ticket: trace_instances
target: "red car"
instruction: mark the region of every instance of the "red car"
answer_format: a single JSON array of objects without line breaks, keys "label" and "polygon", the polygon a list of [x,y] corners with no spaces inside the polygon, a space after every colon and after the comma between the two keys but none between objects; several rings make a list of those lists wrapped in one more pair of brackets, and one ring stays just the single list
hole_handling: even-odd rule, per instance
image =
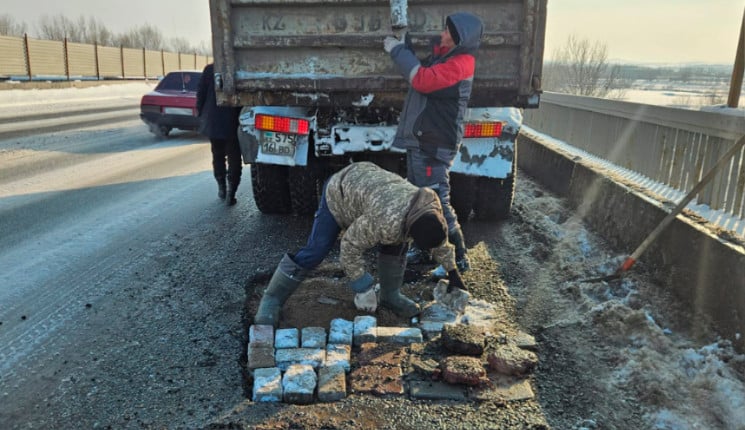
[{"label": "red car", "polygon": [[172,129],[195,131],[199,128],[199,120],[196,107],[196,97],[201,71],[191,71],[186,70],[170,72],[158,83],[154,90],[144,95],[141,100],[141,110],[140,117],[149,127],[151,132],[160,137],[166,137]]}]

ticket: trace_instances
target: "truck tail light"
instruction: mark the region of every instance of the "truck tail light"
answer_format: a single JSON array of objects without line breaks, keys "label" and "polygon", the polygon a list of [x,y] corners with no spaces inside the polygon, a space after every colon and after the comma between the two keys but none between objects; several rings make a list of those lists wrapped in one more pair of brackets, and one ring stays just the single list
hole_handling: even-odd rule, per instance
[{"label": "truck tail light", "polygon": [[474,122],[470,123],[465,123],[464,138],[496,137],[500,136],[502,132],[503,124],[502,122]]},{"label": "truck tail light", "polygon": [[286,117],[261,114],[257,114],[255,117],[255,126],[257,129],[285,133],[305,135],[309,134],[309,120]]}]

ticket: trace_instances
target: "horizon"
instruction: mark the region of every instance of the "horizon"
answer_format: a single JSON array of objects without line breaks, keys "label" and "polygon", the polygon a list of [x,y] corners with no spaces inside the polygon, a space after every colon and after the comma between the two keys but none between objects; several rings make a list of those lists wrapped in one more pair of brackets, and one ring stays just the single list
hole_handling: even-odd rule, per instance
[{"label": "horizon", "polygon": [[[564,46],[569,35],[606,45],[609,62],[639,64],[676,64],[733,65],[745,9],[742,0],[658,0],[651,2],[643,0],[548,0],[544,58],[548,62],[557,49]],[[109,4],[92,0],[69,0],[62,2],[47,0],[5,0],[2,14],[10,15],[18,24],[25,24],[29,33],[34,33],[41,17],[62,15],[73,20],[93,17],[117,35],[147,24],[157,27],[165,39],[184,38],[195,48],[205,45],[211,49],[211,36],[209,2],[205,0],[127,0],[127,8],[111,8]]]}]

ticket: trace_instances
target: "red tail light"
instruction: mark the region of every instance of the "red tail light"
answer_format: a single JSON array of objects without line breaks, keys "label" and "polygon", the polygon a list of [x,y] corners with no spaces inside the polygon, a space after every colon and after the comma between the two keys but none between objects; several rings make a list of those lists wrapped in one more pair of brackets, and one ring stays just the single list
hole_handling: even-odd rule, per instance
[{"label": "red tail light", "polygon": [[255,128],[262,130],[280,132],[285,133],[307,135],[309,132],[309,121],[302,119],[278,116],[259,114],[255,115]]},{"label": "red tail light", "polygon": [[464,138],[494,137],[498,137],[502,134],[503,122],[475,122],[473,123],[465,123]]}]

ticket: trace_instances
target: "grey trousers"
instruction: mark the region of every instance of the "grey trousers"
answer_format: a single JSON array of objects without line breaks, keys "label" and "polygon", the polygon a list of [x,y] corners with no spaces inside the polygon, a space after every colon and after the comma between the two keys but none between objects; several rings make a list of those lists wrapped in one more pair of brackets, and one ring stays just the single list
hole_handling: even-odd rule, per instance
[{"label": "grey trousers", "polygon": [[428,155],[418,149],[409,149],[407,152],[407,180],[411,183],[420,187],[427,187],[432,189],[437,193],[443,208],[443,213],[448,225],[448,231],[452,232],[460,229],[455,212],[450,203],[449,171],[453,161],[448,162],[444,162]]}]

